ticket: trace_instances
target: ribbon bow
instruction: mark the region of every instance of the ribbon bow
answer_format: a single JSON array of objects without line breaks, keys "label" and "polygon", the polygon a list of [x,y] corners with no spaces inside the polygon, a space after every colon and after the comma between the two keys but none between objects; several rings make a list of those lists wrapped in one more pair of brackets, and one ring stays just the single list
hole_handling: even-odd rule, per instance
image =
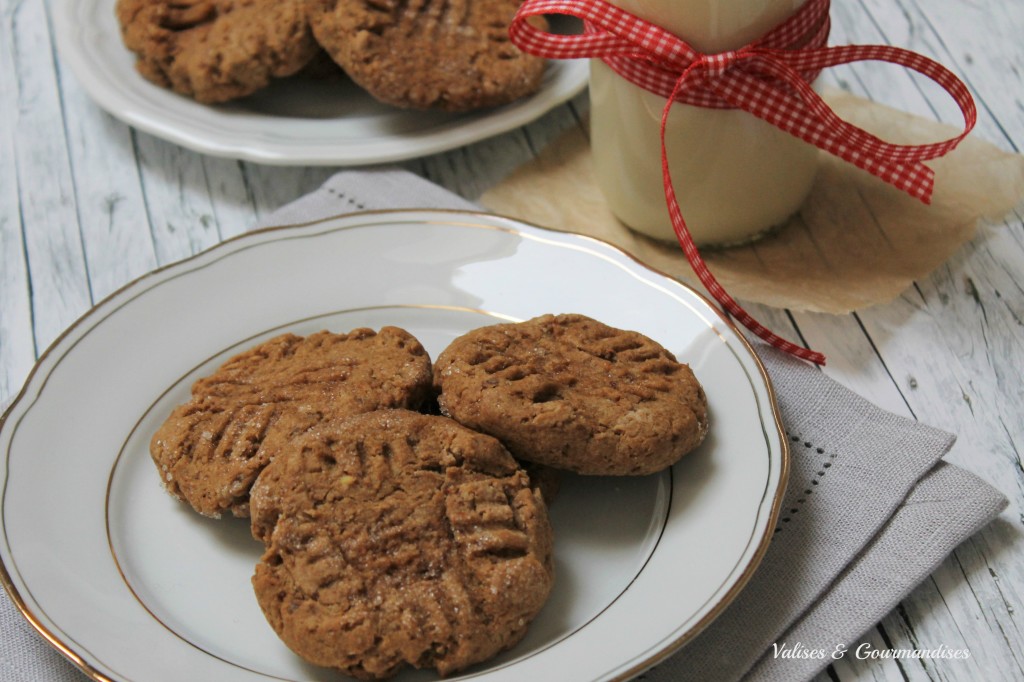
[{"label": "ribbon bow", "polygon": [[[851,163],[925,203],[930,203],[935,173],[923,162],[949,153],[973,128],[978,117],[974,102],[965,85],[950,71],[930,58],[902,49],[883,45],[825,46],[830,28],[829,0],[809,0],[792,16],[758,40],[738,49],[717,54],[702,54],[675,35],[602,0],[524,0],[509,29],[510,39],[524,52],[551,59],[600,58],[618,74],[638,86],[666,98],[660,126],[663,180],[669,213],[677,239],[700,281],[726,310],[760,338],[796,356],[823,365],[825,357],[777,336],[745,312],[715,279],[701,257],[682,216],[672,184],[665,144],[665,132],[669,113],[675,101],[708,108],[740,108],[786,132]],[[824,68],[864,60],[884,61],[907,67],[933,80],[955,99],[964,117],[964,129],[959,135],[941,142],[918,145],[891,144],[840,118],[809,85]],[[530,16],[558,13],[583,19],[586,30],[578,35],[551,34],[528,23]]]}]

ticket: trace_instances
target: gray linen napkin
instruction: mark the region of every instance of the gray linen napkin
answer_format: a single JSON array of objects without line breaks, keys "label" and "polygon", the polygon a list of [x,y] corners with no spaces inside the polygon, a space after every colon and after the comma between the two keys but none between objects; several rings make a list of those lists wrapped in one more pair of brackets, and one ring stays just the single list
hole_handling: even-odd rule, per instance
[{"label": "gray linen napkin", "polygon": [[[774,383],[792,452],[791,475],[778,528],[760,567],[735,601],[697,639],[641,677],[652,682],[696,680],[809,680],[831,661],[777,657],[773,645],[834,652],[837,646],[847,647],[888,613],[958,545],[999,514],[1008,502],[999,492],[970,473],[940,461],[955,440],[952,435],[881,410],[812,367],[761,343],[754,344]],[[470,202],[403,170],[381,169],[339,172],[319,190],[280,209],[260,222],[263,226],[296,224],[359,210],[410,208],[480,209]]]},{"label": "gray linen napkin", "polygon": [[647,681],[728,680],[790,681],[810,679],[832,660],[775,656],[776,647],[801,647],[830,655],[840,647],[847,650],[861,635],[888,614],[915,586],[925,579],[954,548],[994,518],[1008,504],[1004,496],[971,473],[939,460],[953,444],[954,436],[882,410],[802,362],[762,344],[755,346],[773,381],[791,448],[791,473],[778,528],[760,567],[740,595],[708,628],[682,650],[643,677]]}]

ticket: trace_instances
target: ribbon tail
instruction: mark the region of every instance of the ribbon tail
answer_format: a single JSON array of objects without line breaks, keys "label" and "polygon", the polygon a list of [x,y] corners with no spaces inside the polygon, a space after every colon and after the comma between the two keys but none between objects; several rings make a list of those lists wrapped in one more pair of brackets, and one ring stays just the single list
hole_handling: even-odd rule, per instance
[{"label": "ribbon tail", "polygon": [[[660,128],[662,173],[667,205],[672,225],[678,241],[691,266],[706,289],[723,307],[732,316],[758,337],[775,347],[794,356],[819,365],[825,365],[826,357],[821,353],[807,349],[779,336],[761,324],[741,307],[716,279],[701,256],[683,217],[675,193],[669,167],[666,144],[666,128],[669,114],[677,92],[673,92],[673,96],[669,97],[663,110]],[[675,87],[676,91],[680,90],[692,69],[687,69],[680,77]]]}]

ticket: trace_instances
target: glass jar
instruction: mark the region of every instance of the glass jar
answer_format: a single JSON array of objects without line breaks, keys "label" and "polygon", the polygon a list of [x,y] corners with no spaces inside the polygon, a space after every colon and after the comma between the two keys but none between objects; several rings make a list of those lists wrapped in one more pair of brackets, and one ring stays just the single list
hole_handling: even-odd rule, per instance
[{"label": "glass jar", "polygon": [[[817,169],[818,149],[739,109],[712,109],[674,103],[666,125],[666,148],[674,187],[683,216],[697,245],[732,245],[750,241],[790,218],[800,207],[811,188]],[[676,241],[666,206],[661,167],[660,126],[665,99],[624,79],[599,60],[591,60],[591,143],[596,180],[613,213],[631,229],[659,240]],[[739,48],[756,40],[797,11],[806,0],[609,0],[622,9],[672,32],[705,55]]]}]

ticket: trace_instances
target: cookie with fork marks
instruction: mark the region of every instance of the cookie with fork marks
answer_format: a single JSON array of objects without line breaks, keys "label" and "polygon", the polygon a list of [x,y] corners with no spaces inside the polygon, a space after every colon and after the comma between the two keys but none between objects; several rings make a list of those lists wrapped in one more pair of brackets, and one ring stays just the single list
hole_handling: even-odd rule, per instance
[{"label": "cookie with fork marks", "polygon": [[432,668],[444,676],[485,660],[518,642],[548,597],[553,582],[552,535],[543,498],[514,459],[496,439],[467,429],[444,417],[401,410],[383,410],[327,423],[293,442],[262,473],[251,491],[252,532],[266,547],[252,580],[258,601],[270,625],[293,651],[312,664],[335,668],[360,679],[383,679],[405,667]]},{"label": "cookie with fork marks", "polygon": [[500,439],[518,459],[585,474],[600,475],[645,475],[670,466],[701,443],[709,428],[706,394],[691,369],[654,340],[638,332],[614,328],[581,314],[545,315],[524,322],[493,325],[476,329],[454,340],[434,362],[434,381],[441,412],[464,424]]},{"label": "cookie with fork marks", "polygon": [[317,54],[319,49],[312,35],[303,0],[117,0],[115,10],[124,43],[137,57],[136,70],[148,80],[203,103],[219,103],[247,96],[267,86],[272,80],[293,75],[309,63]]},{"label": "cookie with fork marks", "polygon": [[403,108],[467,111],[504,104],[536,91],[540,86],[545,64],[544,60],[524,53],[511,43],[508,36],[508,28],[521,0],[310,0],[310,21],[316,39],[353,80],[380,101]]}]

